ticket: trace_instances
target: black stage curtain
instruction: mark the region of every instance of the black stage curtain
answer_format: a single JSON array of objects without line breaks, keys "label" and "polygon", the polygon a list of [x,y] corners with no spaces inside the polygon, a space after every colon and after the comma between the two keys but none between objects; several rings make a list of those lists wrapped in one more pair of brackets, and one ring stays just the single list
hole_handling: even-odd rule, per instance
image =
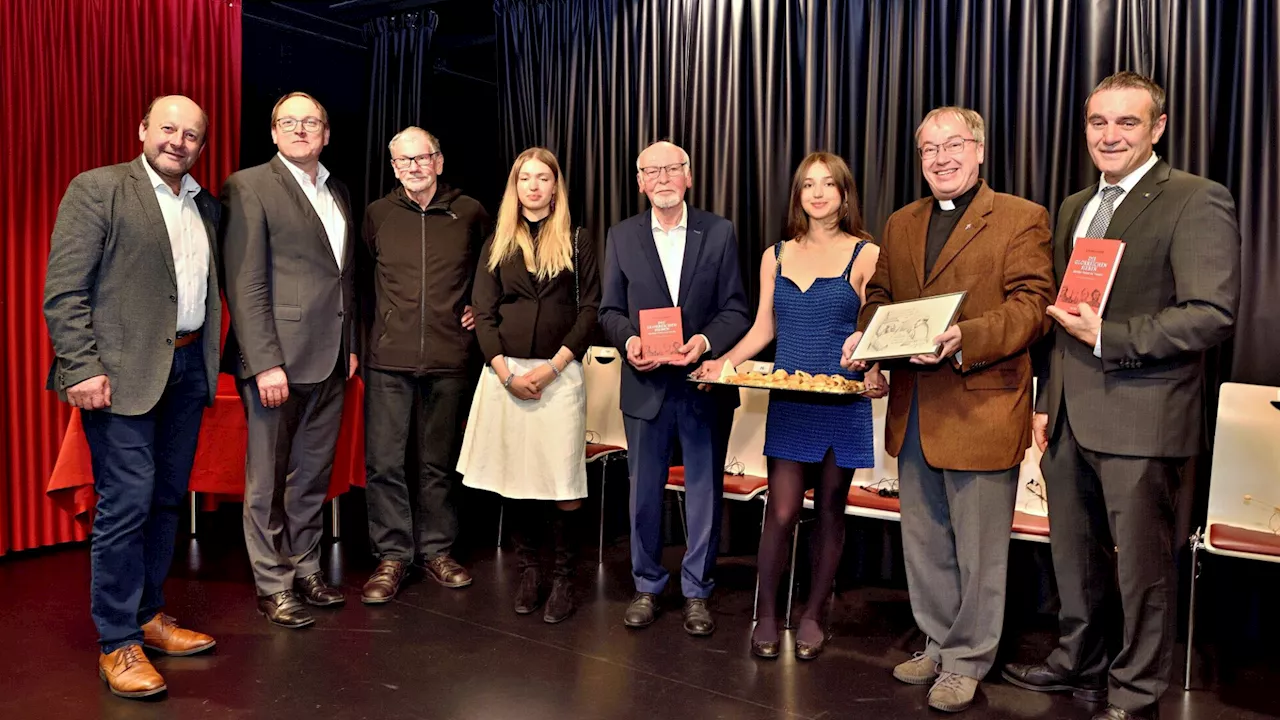
[{"label": "black stage curtain", "polygon": [[1280,136],[1280,14],[1270,0],[1052,0],[1034,3],[1009,0],[761,0],[738,3],[705,0],[497,0],[500,124],[507,163],[526,147],[543,144],[556,152],[567,173],[575,213],[599,239],[610,225],[645,207],[635,184],[634,158],[647,142],[669,137],[691,154],[694,182],[689,201],[734,221],[741,241],[744,278],[753,297],[758,293],[758,257],[782,232],[790,175],[805,153],[824,148],[843,155],[855,172],[869,229],[878,234],[891,211],[926,194],[911,136],[927,110],[946,103],[974,107],[987,121],[985,178],[994,188],[1038,201],[1055,213],[1063,198],[1096,179],[1083,139],[1083,102],[1096,81],[1122,68],[1149,74],[1168,89],[1168,131],[1156,150],[1176,167],[1216,179],[1231,189],[1239,207],[1243,238],[1244,291],[1235,349],[1213,354],[1211,388],[1223,379],[1280,385],[1280,318],[1269,310],[1280,305],[1280,284],[1265,281],[1280,266],[1280,163],[1275,139]]},{"label": "black stage curtain", "polygon": [[[539,144],[554,150],[567,174],[574,213],[602,243],[609,226],[647,206],[635,185],[635,156],[649,142],[667,137],[689,150],[694,172],[689,202],[733,220],[740,238],[744,280],[753,299],[759,293],[759,257],[782,233],[791,173],[806,153],[823,148],[844,156],[855,174],[869,230],[877,235],[892,211],[927,193],[914,149],[913,130],[927,110],[945,104],[969,105],[987,121],[985,178],[995,189],[1032,199],[1055,213],[1065,197],[1097,180],[1084,143],[1083,103],[1092,87],[1105,76],[1124,68],[1150,75],[1168,90],[1168,129],[1156,151],[1177,168],[1213,178],[1233,191],[1242,229],[1242,301],[1234,342],[1209,354],[1205,426],[1213,432],[1218,385],[1225,380],[1280,385],[1280,283],[1267,281],[1280,266],[1280,13],[1273,0],[1043,0],[747,0],[496,0],[501,148],[508,164],[524,148]],[[1181,527],[1204,515],[1208,454],[1188,470],[1201,480],[1184,487]]]},{"label": "black stage curtain", "polygon": [[423,126],[431,72],[430,53],[431,41],[438,24],[438,16],[432,11],[414,11],[391,17],[378,18],[365,23],[364,33],[369,46],[369,106],[365,169],[364,204],[361,209],[391,191],[398,184],[391,167],[387,145],[396,133],[410,125]]}]

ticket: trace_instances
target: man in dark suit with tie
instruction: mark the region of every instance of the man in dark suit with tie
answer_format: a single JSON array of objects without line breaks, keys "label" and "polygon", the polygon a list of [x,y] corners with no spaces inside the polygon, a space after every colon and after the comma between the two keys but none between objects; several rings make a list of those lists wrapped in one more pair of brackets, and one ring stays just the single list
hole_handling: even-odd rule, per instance
[{"label": "man in dark suit with tie", "polygon": [[[1164,91],[1147,77],[1123,71],[1100,82],[1086,103],[1087,148],[1101,175],[1100,182],[1066,199],[1061,207],[1054,242],[1055,274],[1062,281],[1076,237],[1119,239],[1126,243],[1108,303],[1102,311],[1080,303],[1077,316],[1049,307],[1053,323],[1047,365],[1041,368],[1033,434],[1044,455],[1041,463],[1051,515],[1052,556],[1061,599],[1059,647],[1042,664],[1009,664],[1002,673],[1011,683],[1036,691],[1063,692],[1110,703],[1095,719],[1155,718],[1171,669],[1178,582],[1173,560],[1174,502],[1184,461],[1201,449],[1203,352],[1231,336],[1239,294],[1239,237],[1234,204],[1228,190],[1215,182],[1173,169],[1152,151],[1165,129]],[[1105,644],[1104,600],[1112,577],[1117,575],[1125,622],[1120,652],[1108,661]]]},{"label": "man in dark suit with tie", "polygon": [[178,627],[163,611],[163,584],[171,563],[180,507],[188,485],[204,409],[213,403],[217,376],[221,313],[214,246],[219,216],[218,201],[187,174],[205,146],[209,121],[201,108],[185,96],[156,98],[138,127],[144,153],[130,162],[86,171],[71,182],[59,208],[47,267],[44,312],[55,354],[47,385],[79,410],[92,457],[97,502],[91,544],[91,613],[100,637],[99,673],[114,694],[134,698],[165,692],[166,684],[142,651],[142,646],[167,655],[189,655],[213,648],[211,636]]},{"label": "man in dark suit with tie", "polygon": [[294,92],[283,97],[272,111],[272,137],[280,152],[267,163],[235,173],[224,184],[222,241],[231,324],[224,355],[224,371],[234,374],[248,418],[244,531],[258,595],[258,610],[274,623],[293,628],[310,625],[314,619],[299,599],[317,607],[342,604],[342,592],[326,584],[319,562],[323,504],[326,498],[341,419],[345,382],[356,370],[353,329],[353,244],[356,239],[348,190],[318,160],[330,134],[326,111],[311,95]]},{"label": "man in dark suit with tie", "polygon": [[[687,381],[689,368],[705,355],[726,352],[743,336],[751,323],[739,270],[736,235],[729,220],[687,206],[682,198],[693,180],[687,152],[670,142],[658,142],[643,150],[637,161],[637,183],[654,208],[611,227],[607,239],[600,321],[611,343],[626,355],[628,363],[622,376],[621,405],[629,448],[632,571],[637,593],[624,615],[627,627],[645,627],[656,619],[658,594],[667,586],[668,574],[661,564],[661,508],[673,442],[679,436],[684,459],[688,536],[682,571],[684,629],[691,635],[710,635],[715,625],[706,603],[714,586],[711,575],[716,559],[725,455],[733,411],[737,404],[737,392],[704,392]],[[664,363],[645,357],[640,340],[640,310],[678,306],[684,335],[679,359]]]}]

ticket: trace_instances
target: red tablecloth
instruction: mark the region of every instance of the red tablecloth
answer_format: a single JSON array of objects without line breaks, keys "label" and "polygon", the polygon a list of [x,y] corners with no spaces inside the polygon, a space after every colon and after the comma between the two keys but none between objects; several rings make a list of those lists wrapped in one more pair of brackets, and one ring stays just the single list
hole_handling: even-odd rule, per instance
[{"label": "red tablecloth", "polygon": [[[228,378],[223,376],[212,408],[205,409],[196,456],[190,480],[190,491],[239,498],[243,496],[247,439],[245,412],[240,398]],[[72,414],[53,472],[47,484],[46,493],[56,502],[85,522],[96,502],[90,453],[78,410]],[[363,384],[358,376],[348,381],[345,393],[342,421],[328,496],[332,498],[345,492],[353,485],[363,487],[365,483],[363,409]]]}]

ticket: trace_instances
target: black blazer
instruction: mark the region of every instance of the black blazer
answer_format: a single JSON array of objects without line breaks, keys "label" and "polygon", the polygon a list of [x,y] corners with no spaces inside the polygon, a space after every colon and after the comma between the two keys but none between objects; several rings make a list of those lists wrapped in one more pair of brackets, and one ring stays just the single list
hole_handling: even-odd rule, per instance
[{"label": "black blazer", "polygon": [[477,338],[487,364],[498,355],[520,358],[550,358],[563,346],[568,348],[579,361],[583,358],[596,332],[601,292],[599,271],[593,241],[582,228],[577,228],[576,271],[562,272],[550,280],[540,281],[526,269],[522,254],[510,256],[492,273],[487,267],[493,243],[493,236],[486,241],[480,254],[472,296]]}]

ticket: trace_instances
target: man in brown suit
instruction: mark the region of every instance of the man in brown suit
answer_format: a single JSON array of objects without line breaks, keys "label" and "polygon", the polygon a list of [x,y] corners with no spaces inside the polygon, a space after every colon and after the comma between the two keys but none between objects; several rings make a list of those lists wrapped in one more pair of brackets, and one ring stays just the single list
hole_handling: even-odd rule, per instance
[{"label": "man in brown suit", "polygon": [[844,364],[856,370],[862,365],[849,359],[876,310],[885,304],[965,291],[958,321],[935,338],[941,349],[892,367],[885,450],[898,458],[903,540],[909,591],[914,617],[927,638],[926,651],[894,668],[894,677],[909,684],[932,684],[927,701],[935,709],[954,712],[967,708],[994,661],[1002,627],[1008,550],[1019,465],[1032,439],[1027,421],[1032,411],[1032,368],[1027,348],[1044,333],[1044,309],[1052,302],[1054,286],[1047,210],[1028,201],[991,190],[977,175],[984,156],[985,125],[980,115],[965,108],[945,107],[930,111],[916,131],[917,147],[932,195],[900,209],[889,218],[883,236],[881,252],[855,332],[844,345]]}]

